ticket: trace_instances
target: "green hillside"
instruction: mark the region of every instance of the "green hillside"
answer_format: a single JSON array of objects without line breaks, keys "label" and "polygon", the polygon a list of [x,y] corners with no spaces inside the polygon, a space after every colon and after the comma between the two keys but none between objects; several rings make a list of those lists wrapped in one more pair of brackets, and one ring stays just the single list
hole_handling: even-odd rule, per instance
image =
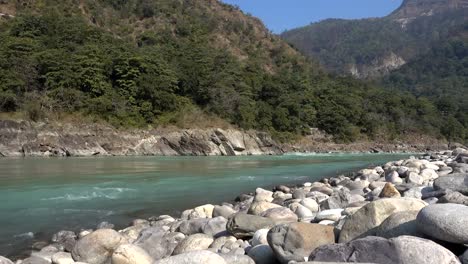
[{"label": "green hillside", "polygon": [[245,129],[257,129],[273,132],[280,140],[307,133],[311,127],[318,127],[333,135],[340,141],[393,138],[410,133],[422,133],[438,137],[444,135],[459,139],[464,138],[465,128],[452,136],[443,130],[449,120],[439,113],[437,108],[427,100],[398,92],[386,91],[375,86],[347,78],[336,78],[324,73],[317,64],[305,58],[278,37],[271,34],[260,21],[216,0],[198,1],[166,0],[54,0],[2,0],[0,4],[0,13],[7,14],[0,19],[0,112],[25,112],[32,120],[41,120],[48,117],[75,114],[104,120],[118,127],[140,127],[150,125],[188,125],[180,121],[195,116],[208,119],[214,116]]}]

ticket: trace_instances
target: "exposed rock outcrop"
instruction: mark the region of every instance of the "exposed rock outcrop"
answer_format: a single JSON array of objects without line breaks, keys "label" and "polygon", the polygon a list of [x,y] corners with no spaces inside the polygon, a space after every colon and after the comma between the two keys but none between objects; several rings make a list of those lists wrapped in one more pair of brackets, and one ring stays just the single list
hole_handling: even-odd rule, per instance
[{"label": "exposed rock outcrop", "polygon": [[25,121],[17,121],[5,120],[0,122],[0,156],[13,157],[87,156],[93,156],[97,155],[108,156],[113,155],[122,156],[126,155],[185,156],[240,155],[281,154],[282,150],[271,138],[267,133],[252,131],[245,132],[232,129],[190,129],[174,131],[160,129],[123,131],[101,125],[82,125],[34,123]]}]

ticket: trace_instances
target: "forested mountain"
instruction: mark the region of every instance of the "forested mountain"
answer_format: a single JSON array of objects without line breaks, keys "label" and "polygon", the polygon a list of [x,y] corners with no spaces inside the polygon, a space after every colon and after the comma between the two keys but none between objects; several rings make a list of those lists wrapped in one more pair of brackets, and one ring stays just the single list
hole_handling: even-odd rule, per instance
[{"label": "forested mountain", "polygon": [[405,0],[401,7],[387,17],[356,20],[331,19],[282,33],[282,37],[302,52],[319,60],[328,70],[338,74],[349,75],[359,78],[372,78],[381,76],[401,67],[415,58],[430,51],[432,46],[444,41],[452,35],[454,29],[458,29],[468,21],[468,2],[464,0]]},{"label": "forested mountain", "polygon": [[411,133],[423,133],[438,137],[443,135],[456,139],[464,139],[465,128],[454,134],[442,130],[449,122],[429,100],[398,92],[387,91],[370,84],[348,78],[336,78],[327,74],[315,63],[304,57],[278,37],[270,33],[259,20],[243,13],[235,7],[212,0],[0,0],[0,112],[24,112],[33,120],[74,114],[104,120],[116,126],[177,125],[191,125],[180,121],[195,115],[206,119],[216,116],[242,128],[265,130],[283,138],[307,133],[311,127],[317,127],[335,136],[336,140],[347,141],[363,138],[392,138]]}]

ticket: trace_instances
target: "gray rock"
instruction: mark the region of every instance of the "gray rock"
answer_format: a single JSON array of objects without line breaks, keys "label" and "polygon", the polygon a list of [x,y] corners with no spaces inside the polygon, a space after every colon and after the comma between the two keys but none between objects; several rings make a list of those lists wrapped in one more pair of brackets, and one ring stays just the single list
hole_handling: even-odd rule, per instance
[{"label": "gray rock", "polygon": [[173,255],[177,255],[185,253],[192,251],[197,251],[204,250],[208,249],[213,242],[214,241],[213,237],[205,234],[195,234],[187,237],[182,241],[178,244],[173,253]]},{"label": "gray rock", "polygon": [[247,214],[260,215],[269,209],[282,207],[280,205],[269,202],[266,202],[262,201],[260,202],[253,202],[250,207]]},{"label": "gray rock", "polygon": [[388,198],[375,201],[364,206],[355,213],[347,218],[345,222],[339,238],[340,243],[347,242],[357,238],[363,237],[375,234],[375,228],[381,224],[387,218],[394,213],[404,211],[419,210],[426,206],[427,204],[421,200],[409,198]]},{"label": "gray rock", "polygon": [[461,204],[467,206],[468,206],[468,197],[458,192],[450,192],[445,195],[439,198],[437,202],[438,203],[446,203]]},{"label": "gray rock", "polygon": [[326,210],[327,209],[336,209],[345,208],[346,206],[349,202],[350,197],[350,193],[348,189],[347,188],[343,188],[339,190],[338,190],[332,194],[329,198],[321,204],[321,208]]},{"label": "gray rock", "polygon": [[388,239],[370,236],[365,238],[355,240],[345,244],[335,244],[322,246],[314,250],[310,256],[309,261],[338,262],[344,262],[361,263],[366,262],[388,264],[414,264],[418,263],[431,264],[456,264],[460,263],[457,257],[451,252],[445,248],[429,240],[408,236],[401,236],[396,238]]},{"label": "gray rock", "polygon": [[126,243],[125,239],[122,235],[115,231],[111,229],[99,229],[84,237],[79,240],[75,245],[72,251],[72,256],[75,261],[83,262],[91,264],[104,264],[109,262],[113,252],[117,248],[122,244]]},{"label": "gray rock", "polygon": [[443,241],[460,244],[468,244],[468,207],[463,205],[455,204],[434,204],[426,207],[420,211],[417,217],[417,226],[420,231],[429,236]]},{"label": "gray rock", "polygon": [[186,235],[190,235],[198,233],[203,233],[203,230],[205,226],[210,220],[211,219],[203,218],[198,218],[200,219],[185,220],[181,222],[177,230],[177,231],[182,233]]},{"label": "gray rock", "polygon": [[125,244],[118,247],[115,251],[112,256],[112,264],[152,264],[153,260],[149,254],[142,248],[135,245]]},{"label": "gray rock", "polygon": [[62,252],[56,252],[52,257],[52,263],[55,264],[71,264],[75,263],[70,253]]},{"label": "gray rock", "polygon": [[253,259],[256,264],[274,264],[278,263],[278,262],[275,255],[273,251],[270,247],[269,245],[258,245],[249,250],[248,255],[249,257]]},{"label": "gray rock", "polygon": [[335,242],[334,228],[333,227],[316,224],[302,223],[294,223],[292,224],[285,224],[276,226],[270,230],[267,237],[269,245],[273,250],[278,260],[282,263],[287,263],[290,261],[304,261],[307,256],[316,248],[322,245],[331,244]]},{"label": "gray rock", "polygon": [[298,222],[298,217],[294,212],[289,209],[285,207],[281,207],[277,208],[273,208],[266,211],[261,214],[262,218],[263,217],[271,218],[279,223]]},{"label": "gray rock", "polygon": [[292,195],[293,197],[293,199],[302,199],[306,197],[306,193],[305,190],[301,189],[298,189],[294,191]]},{"label": "gray rock", "polygon": [[435,180],[434,184],[434,188],[437,190],[448,189],[450,190],[459,192],[465,195],[468,195],[468,174],[460,173],[458,174],[451,174],[447,176],[441,177]]},{"label": "gray rock", "polygon": [[304,206],[308,209],[313,213],[315,213],[319,211],[319,206],[315,199],[309,198],[305,198],[300,201],[300,204]]},{"label": "gray rock", "polygon": [[27,258],[22,261],[21,264],[49,264],[52,262],[47,260],[46,260],[42,258],[34,256]]},{"label": "gray rock", "polygon": [[154,260],[162,259],[170,256],[179,243],[186,238],[184,234],[176,232],[177,233],[171,233],[161,228],[147,228],[142,231],[140,237],[136,240],[134,244],[140,247],[146,251]]},{"label": "gray rock", "polygon": [[14,263],[10,260],[2,256],[0,256],[0,264],[12,264]]},{"label": "gray rock", "polygon": [[201,251],[194,251],[174,256],[156,261],[152,264],[227,264],[223,257],[217,254],[206,250]]},{"label": "gray rock", "polygon": [[213,218],[209,220],[202,229],[203,233],[211,236],[216,238],[217,237],[222,236],[227,234],[227,230],[226,227],[227,223],[227,219],[221,216]]},{"label": "gray rock", "polygon": [[264,244],[268,245],[267,237],[269,230],[270,229],[259,229],[261,230],[257,230],[254,235],[251,242],[252,246],[254,246]]},{"label": "gray rock", "polygon": [[236,213],[236,211],[232,208],[228,206],[224,205],[223,206],[215,205],[214,208],[213,213],[213,217],[215,217],[222,216],[227,219],[232,215]]},{"label": "gray rock", "polygon": [[255,261],[250,257],[246,255],[232,254],[218,254],[224,259],[227,264],[255,264]]},{"label": "gray rock", "polygon": [[468,249],[464,252],[465,253],[460,256],[460,260],[462,264],[468,264]]},{"label": "gray rock", "polygon": [[343,209],[329,209],[331,210],[326,210],[319,212],[314,220],[316,222],[317,222],[325,220],[338,221],[342,217]]},{"label": "gray rock", "polygon": [[420,211],[404,211],[402,212],[398,212],[391,215],[376,229],[376,236],[387,238],[391,238],[405,235],[421,237],[422,233],[418,231],[416,222],[416,218],[419,212]]},{"label": "gray rock", "polygon": [[386,181],[395,184],[399,184],[403,182],[403,181],[399,176],[398,172],[394,171],[392,171],[386,175],[385,178]]},{"label": "gray rock", "polygon": [[449,165],[452,169],[453,167],[453,172],[454,174],[459,173],[468,173],[468,164],[460,163],[453,163]]},{"label": "gray rock", "polygon": [[276,191],[280,191],[284,193],[290,193],[291,191],[292,190],[288,187],[283,185],[279,185],[275,187],[274,190]]},{"label": "gray rock", "polygon": [[227,230],[233,235],[237,238],[241,238],[242,239],[247,238],[251,238],[257,230],[262,229],[268,229],[273,227],[277,223],[272,219],[268,218],[259,216],[245,214],[241,213],[238,213],[229,218],[227,226]]},{"label": "gray rock", "polygon": [[76,244],[77,236],[73,231],[59,231],[59,232],[53,235],[52,238],[52,242],[56,243],[63,247],[67,252],[71,252],[75,244]]}]

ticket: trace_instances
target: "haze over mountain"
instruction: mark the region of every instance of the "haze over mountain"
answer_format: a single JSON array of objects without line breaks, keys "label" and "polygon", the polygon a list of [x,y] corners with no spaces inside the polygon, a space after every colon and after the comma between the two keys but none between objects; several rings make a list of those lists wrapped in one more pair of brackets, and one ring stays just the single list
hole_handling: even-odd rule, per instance
[{"label": "haze over mountain", "polygon": [[[238,9],[215,0],[197,1],[167,0],[41,0],[0,0],[0,43],[0,111],[10,113],[23,112],[33,121],[75,115],[102,120],[119,127],[134,127],[175,125],[181,127],[196,126],[201,119],[206,127],[211,120],[222,120],[244,129],[257,129],[271,132],[279,138],[287,139],[294,135],[307,134],[311,128],[318,128],[334,136],[336,140],[349,141],[358,139],[393,138],[414,133],[461,139],[465,138],[465,127],[455,134],[442,131],[448,121],[435,106],[423,98],[418,99],[411,95],[387,91],[376,86],[349,78],[336,78],[328,75],[315,63],[302,55],[277,36],[270,33],[258,19],[245,14]],[[395,23],[400,30],[401,24]]]}]

